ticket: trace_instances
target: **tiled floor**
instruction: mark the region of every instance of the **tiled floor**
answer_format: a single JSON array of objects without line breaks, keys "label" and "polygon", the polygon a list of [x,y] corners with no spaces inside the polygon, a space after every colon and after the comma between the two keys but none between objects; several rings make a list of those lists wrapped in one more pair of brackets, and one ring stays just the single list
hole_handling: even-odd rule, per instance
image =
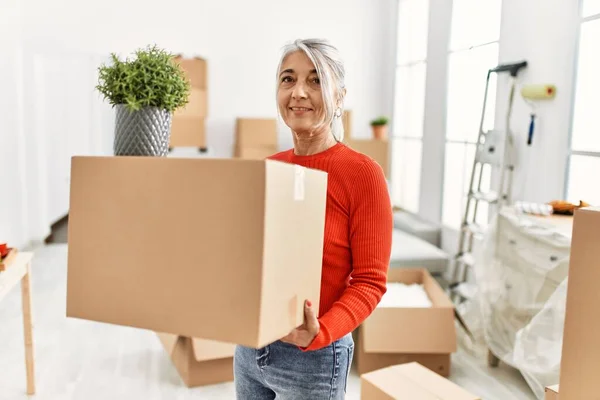
[{"label": "tiled floor", "polygon": [[[66,318],[66,270],[67,248],[63,243],[36,249],[32,275],[37,383],[37,394],[35,398],[39,400],[108,400],[143,400],[226,399],[235,399],[232,383],[189,389],[184,386],[154,333],[146,331]],[[13,290],[0,304],[0,400],[26,400],[20,290]],[[518,372],[505,366],[493,369],[488,367],[485,359],[477,358],[460,349],[453,357],[451,379],[486,400],[534,399],[531,392]],[[358,376],[352,373],[347,400],[359,399],[360,382]]]}]

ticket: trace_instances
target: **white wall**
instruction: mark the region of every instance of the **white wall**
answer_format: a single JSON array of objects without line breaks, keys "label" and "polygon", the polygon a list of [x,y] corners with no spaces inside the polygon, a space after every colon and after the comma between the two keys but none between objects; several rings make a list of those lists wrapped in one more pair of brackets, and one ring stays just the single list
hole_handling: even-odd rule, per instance
[{"label": "white wall", "polygon": [[[128,53],[149,43],[155,43],[172,51],[198,55],[207,58],[209,63],[209,116],[207,123],[210,145],[216,147],[221,155],[230,155],[234,118],[240,116],[260,116],[275,117],[274,90],[275,70],[280,48],[287,41],[301,37],[324,37],[330,39],[340,50],[346,61],[348,94],[346,107],[354,109],[355,127],[364,135],[368,135],[368,121],[376,115],[391,112],[389,101],[390,89],[387,84],[392,77],[382,74],[381,67],[389,63],[389,46],[391,29],[387,26],[390,13],[386,11],[395,4],[395,0],[371,2],[367,0],[338,0],[322,2],[313,0],[303,2],[266,0],[242,1],[231,0],[211,1],[173,0],[167,7],[165,1],[151,0],[132,1],[110,0],[96,2],[92,9],[88,3],[75,0],[28,0],[26,4],[25,32],[37,40],[54,41],[74,49],[104,54],[109,52]],[[286,147],[291,144],[287,136],[282,138]]]},{"label": "white wall", "polygon": [[[4,140],[0,147],[0,176],[18,191],[16,196],[0,196],[0,209],[6,217],[0,224],[0,241],[7,240],[16,246],[23,246],[32,240],[41,240],[47,235],[49,225],[68,212],[68,189],[70,156],[76,154],[111,154],[113,112],[94,91],[97,65],[111,52],[125,55],[152,42],[173,52],[206,57],[209,63],[209,114],[207,125],[210,156],[229,157],[232,151],[235,117],[275,117],[275,71],[280,48],[285,42],[300,37],[326,37],[339,48],[346,62],[348,95],[345,108],[354,110],[353,126],[356,136],[370,136],[368,121],[379,114],[392,114],[395,0],[333,0],[325,2],[311,0],[300,3],[287,0],[221,1],[174,0],[167,6],[164,1],[150,0],[125,1],[107,0],[93,4],[75,0],[8,0],[0,3],[0,40],[8,39],[5,56],[0,59],[0,114],[0,131]],[[280,147],[287,148],[292,144],[287,128],[280,131]]]},{"label": "white wall", "polygon": [[[540,202],[563,198],[568,154],[575,68],[575,60],[579,26],[579,1],[547,0],[503,0],[500,51],[500,63],[524,59],[530,63],[519,79],[524,84],[550,83],[557,85],[557,94],[554,100],[538,102],[536,124],[532,146],[526,145],[530,108],[519,95],[516,96],[512,121],[512,127],[517,135],[518,160],[513,189],[513,198],[527,201]],[[506,102],[501,102],[497,108],[498,127],[503,128]],[[499,95],[507,99],[507,86],[499,83]]]}]

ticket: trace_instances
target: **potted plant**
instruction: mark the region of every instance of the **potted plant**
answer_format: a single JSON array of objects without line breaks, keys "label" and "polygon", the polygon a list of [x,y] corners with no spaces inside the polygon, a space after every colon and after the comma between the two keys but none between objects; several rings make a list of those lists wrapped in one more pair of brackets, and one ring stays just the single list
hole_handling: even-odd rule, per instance
[{"label": "potted plant", "polygon": [[190,83],[180,66],[174,60],[174,56],[155,46],[150,46],[135,51],[135,58],[126,58],[123,62],[112,52],[111,57],[111,65],[102,64],[99,68],[99,80],[96,88],[116,110],[115,134],[113,150],[115,155],[144,156],[166,156],[168,153],[171,129],[172,114],[178,108],[187,104],[190,91]]},{"label": "potted plant", "polygon": [[372,131],[373,129],[373,135],[375,139],[382,140],[387,138],[387,134],[388,118],[384,116],[382,116],[371,121]]}]

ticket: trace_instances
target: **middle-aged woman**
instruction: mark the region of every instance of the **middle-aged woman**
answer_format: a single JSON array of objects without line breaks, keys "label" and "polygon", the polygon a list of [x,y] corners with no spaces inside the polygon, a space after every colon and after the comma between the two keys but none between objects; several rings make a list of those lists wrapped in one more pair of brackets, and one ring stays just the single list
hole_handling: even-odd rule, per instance
[{"label": "middle-aged woman", "polygon": [[237,398],[242,400],[257,399],[305,400],[344,399],[348,376],[353,356],[354,344],[351,333],[372,313],[386,291],[386,281],[391,249],[392,226],[393,222],[390,197],[382,168],[371,158],[353,150],[343,143],[342,109],[346,91],[344,83],[345,70],[335,47],[323,39],[295,40],[284,48],[277,72],[277,103],[279,113],[293,135],[293,149],[276,154],[271,159],[321,170],[328,173],[328,181],[320,305],[319,310],[314,310],[308,298],[305,303],[305,323],[280,340],[260,349],[237,346],[234,359],[235,386]]}]

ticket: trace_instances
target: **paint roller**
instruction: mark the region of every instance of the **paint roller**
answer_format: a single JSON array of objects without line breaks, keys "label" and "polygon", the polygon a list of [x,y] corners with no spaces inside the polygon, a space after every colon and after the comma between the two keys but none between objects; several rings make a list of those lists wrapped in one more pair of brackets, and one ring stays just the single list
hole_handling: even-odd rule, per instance
[{"label": "paint roller", "polygon": [[526,102],[531,106],[532,110],[530,114],[530,122],[529,127],[527,144],[531,146],[535,125],[535,120],[536,116],[535,111],[535,101],[554,99],[556,92],[556,86],[549,84],[530,84],[528,85],[524,85],[521,89],[521,95]]}]

